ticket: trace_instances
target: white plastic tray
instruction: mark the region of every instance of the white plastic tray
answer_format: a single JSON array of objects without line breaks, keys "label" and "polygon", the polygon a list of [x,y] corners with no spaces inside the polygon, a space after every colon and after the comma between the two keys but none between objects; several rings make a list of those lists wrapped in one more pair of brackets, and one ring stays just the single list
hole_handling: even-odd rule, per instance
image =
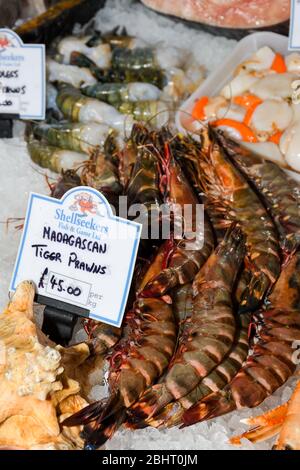
[{"label": "white plastic tray", "polygon": [[245,60],[263,46],[270,46],[274,51],[284,55],[288,54],[288,38],[278,34],[270,32],[259,32],[247,36],[239,42],[234,50],[221,66],[206,79],[200,86],[181,106],[176,115],[176,124],[177,128],[180,132],[187,133],[186,126],[192,122],[191,113],[195,102],[202,96],[216,96],[224,86],[233,78],[233,74],[238,65]]},{"label": "white plastic tray", "polygon": [[[288,38],[278,34],[270,32],[258,32],[247,36],[239,42],[234,50],[221,66],[214,72],[207,77],[207,78],[193,94],[182,104],[176,115],[176,126],[179,131],[183,133],[188,132],[185,126],[193,121],[191,114],[195,103],[202,96],[216,96],[220,91],[233,77],[234,72],[238,65],[245,60],[263,46],[270,46],[274,51],[284,55],[288,54]],[[288,173],[295,179],[300,182],[300,174],[287,170]]]}]

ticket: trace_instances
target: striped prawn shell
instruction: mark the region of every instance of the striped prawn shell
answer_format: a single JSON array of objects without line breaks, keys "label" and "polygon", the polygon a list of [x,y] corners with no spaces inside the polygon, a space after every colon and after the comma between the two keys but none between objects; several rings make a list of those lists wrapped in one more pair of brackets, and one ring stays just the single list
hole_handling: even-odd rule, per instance
[{"label": "striped prawn shell", "polygon": [[181,399],[181,403],[185,409],[188,409],[200,400],[214,392],[222,390],[236,375],[242,366],[247,357],[249,349],[248,332],[250,317],[247,313],[240,317],[240,322],[241,324],[237,331],[232,347],[221,363],[206,377],[202,381],[193,391]]},{"label": "striped prawn shell", "polygon": [[256,407],[271,395],[291,377],[296,369],[295,350],[295,341],[300,341],[300,299],[299,295],[300,285],[300,253],[296,252],[285,266],[269,299],[269,306],[266,310],[256,314],[255,322],[258,327],[257,336],[251,352],[242,368],[227,387],[220,393],[214,393],[187,411],[183,417],[185,424],[189,425],[202,420],[212,418],[240,408],[249,407]]},{"label": "striped prawn shell", "polygon": [[[191,248],[194,242],[189,243],[189,241],[175,241],[175,244],[166,242],[161,249],[165,251],[165,257],[168,261],[167,266],[156,276],[149,280],[149,282],[145,287],[145,291],[148,295],[158,297],[163,295],[172,289],[190,282],[194,279],[197,273],[206,261],[213,249],[214,241],[211,225],[205,216],[204,223],[204,242],[202,247],[196,250]],[[202,226],[198,233],[203,232]],[[170,256],[168,251],[171,251]]]},{"label": "striped prawn shell", "polygon": [[182,326],[186,320],[192,316],[193,306],[193,294],[192,283],[188,283],[175,289],[172,293],[173,307],[173,312],[179,329],[181,324]]},{"label": "striped prawn shell", "polygon": [[93,151],[95,147],[84,140],[82,133],[84,129],[84,124],[75,123],[59,124],[47,124],[43,123],[34,127],[33,132],[36,137],[44,139],[51,145],[59,147],[63,149],[67,149],[75,151],[80,152],[88,153]]},{"label": "striped prawn shell", "polygon": [[159,187],[159,164],[156,156],[150,149],[153,143],[152,137],[149,131],[141,124],[134,124],[129,141],[135,153],[136,160],[127,190],[127,194],[129,199],[129,203],[132,204],[137,202],[142,203],[155,203],[155,201],[161,201],[161,195]]},{"label": "striped prawn shell", "polygon": [[162,299],[146,298],[137,300],[134,306],[134,318],[130,325],[130,330],[125,341],[120,343],[120,350],[124,352],[120,363],[117,362],[110,370],[110,381],[112,392],[117,388],[122,399],[124,406],[128,408],[140,397],[147,387],[151,386],[164,372],[167,368],[174,351],[177,336],[177,332],[171,305],[166,304]]},{"label": "striped prawn shell", "polygon": [[162,90],[167,83],[167,78],[164,72],[160,68],[157,63],[155,55],[155,51],[151,48],[144,47],[142,48],[129,49],[125,48],[114,48],[112,56],[111,68],[102,79],[102,82],[123,82],[127,83],[136,82],[140,82],[151,83]]},{"label": "striped prawn shell", "polygon": [[48,145],[37,140],[30,140],[27,144],[27,148],[30,155],[32,161],[37,164],[43,168],[47,168],[54,172],[60,173],[69,169],[74,170],[81,166],[86,160],[86,154],[81,153],[73,151],[65,150],[59,147]]},{"label": "striped prawn shell", "polygon": [[[173,314],[172,306],[161,299],[149,298],[142,298],[138,294],[131,310],[126,314],[123,324],[123,336],[115,347],[110,359],[109,378],[110,394],[108,398],[92,404],[65,420],[64,425],[73,427],[75,423],[84,424],[83,432],[86,448],[97,448],[104,444],[107,439],[111,438],[120,425],[125,421],[128,409],[140,398],[147,388],[153,385],[164,373],[167,368],[174,353],[177,337],[177,329]],[[150,266],[150,270],[161,269],[160,257],[156,257],[154,262]],[[138,284],[142,284],[147,276],[147,271],[139,280]]]},{"label": "striped prawn shell", "polygon": [[[166,386],[175,399],[179,399],[191,391],[222,361],[233,345],[236,332],[236,321],[232,303],[232,289],[244,252],[243,239],[238,229],[233,229],[210,257],[204,267],[200,270],[193,283],[194,298],[193,303],[193,316],[188,320],[178,352],[168,373],[165,380]],[[179,377],[186,377],[185,382],[181,381]]]},{"label": "striped prawn shell", "polygon": [[246,237],[246,251],[245,268],[241,280],[242,288],[238,286],[240,307],[240,312],[254,311],[258,309],[264,298],[269,292],[279,276],[281,266],[280,253],[280,248],[276,230],[273,221],[259,196],[253,189],[239,169],[230,161],[224,149],[218,142],[214,130],[204,130],[203,135],[203,152],[199,155],[198,164],[202,179],[201,183],[207,198],[207,204],[223,215],[224,223],[237,222]]},{"label": "striped prawn shell", "polygon": [[[147,424],[153,427],[162,427],[166,428],[180,425],[185,411],[212,393],[220,391],[232,380],[241,368],[248,355],[249,348],[248,331],[250,319],[250,315],[246,314],[239,317],[239,324],[232,347],[229,352],[215,369],[214,369],[189,393],[177,401],[173,402],[168,405],[154,418],[148,421]],[[176,310],[176,301],[174,304],[174,310]],[[188,297],[187,299],[187,308],[188,310]],[[183,292],[179,295],[183,297]]]},{"label": "striped prawn shell", "polygon": [[237,326],[232,303],[232,291],[236,276],[244,256],[244,240],[239,228],[233,228],[226,236],[222,243],[210,257],[194,280],[193,287],[194,298],[192,315],[185,323],[183,333],[179,341],[179,345],[163,381],[148,390],[138,403],[133,406],[129,418],[130,422],[146,421],[156,416],[168,404],[185,396],[190,392],[221,363],[232,347],[235,338]]},{"label": "striped prawn shell", "polygon": [[92,320],[88,320],[85,328],[89,335],[89,338],[87,342],[92,349],[95,354],[104,354],[112,348],[119,340],[121,336],[122,330],[121,328],[117,328],[107,324],[101,322],[97,322]]},{"label": "striped prawn shell", "polygon": [[170,115],[169,110],[169,106],[167,103],[160,100],[140,100],[135,102],[125,101],[121,102],[117,107],[120,112],[124,114],[131,115],[134,120],[138,121],[149,122],[151,125],[159,128],[162,125],[167,125]]},{"label": "striped prawn shell", "polygon": [[87,47],[94,47],[98,45],[103,43],[107,43],[113,47],[124,48],[130,48],[133,43],[134,43],[136,38],[132,36],[127,35],[125,28],[120,33],[118,32],[119,26],[111,31],[104,33],[97,32],[91,37],[87,43]]},{"label": "striped prawn shell", "polygon": [[214,236],[219,244],[225,236],[227,224],[224,224],[223,215],[218,212],[211,206],[206,203],[206,197],[201,186],[200,179],[201,181],[201,170],[199,173],[198,159],[201,152],[201,144],[195,141],[192,141],[192,145],[189,137],[182,137],[180,136],[175,139],[176,159],[180,165],[184,174],[193,188],[198,197],[203,203],[205,207],[205,211],[210,221],[213,228]]},{"label": "striped prawn shell", "polygon": [[294,180],[280,167],[276,163],[266,160],[258,155],[251,152],[220,134],[218,138],[232,159],[251,181],[259,192],[269,211],[276,225],[280,237],[280,241],[284,251],[291,251],[295,245],[300,239],[300,191],[299,184]]},{"label": "striped prawn shell", "polygon": [[[174,230],[178,227],[181,234],[174,239],[173,244],[166,244],[166,257],[167,261],[166,266],[161,273],[151,280],[145,288],[149,295],[158,296],[163,295],[172,288],[192,281],[211,253],[214,247],[214,237],[211,225],[206,215],[200,218],[200,201],[185,176],[179,164],[172,158],[171,163],[168,169],[169,177],[168,191],[164,199],[165,203],[170,209],[174,211]],[[179,215],[176,208],[180,208]],[[170,253],[167,248],[169,246]]]},{"label": "striped prawn shell", "polygon": [[149,47],[143,48],[137,48],[133,49],[123,48],[118,48],[114,49],[112,57],[112,66],[117,69],[123,70],[154,69],[158,68],[156,61],[155,54],[153,49]]},{"label": "striped prawn shell", "polygon": [[58,107],[63,114],[65,118],[66,118],[73,122],[77,122],[80,121],[80,112],[83,106],[88,102],[89,98],[88,98],[81,94],[79,90],[73,87],[66,84],[60,84],[58,93],[57,98],[57,103]]},{"label": "striped prawn shell", "polygon": [[85,87],[82,89],[82,93],[87,96],[101,100],[106,102],[117,108],[121,106],[123,102],[129,101],[128,84],[122,83],[97,83],[97,84],[90,86]]},{"label": "striped prawn shell", "polygon": [[[141,126],[134,126],[131,139],[132,139],[136,154],[136,160],[128,186],[127,190],[127,194],[129,206],[136,204],[142,204],[144,207],[139,220],[143,226],[142,238],[149,239],[149,229],[151,220],[158,220],[159,217],[160,205],[162,201],[159,185],[159,164],[155,155],[149,149],[146,144],[151,143],[150,137],[146,129]],[[138,135],[136,138],[136,132]]]}]

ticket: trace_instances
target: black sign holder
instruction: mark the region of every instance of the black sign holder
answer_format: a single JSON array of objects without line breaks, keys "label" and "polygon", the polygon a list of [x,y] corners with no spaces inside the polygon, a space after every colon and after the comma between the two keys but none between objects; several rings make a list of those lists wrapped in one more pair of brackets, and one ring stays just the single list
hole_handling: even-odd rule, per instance
[{"label": "black sign holder", "polygon": [[17,114],[10,114],[0,113],[0,137],[1,139],[6,138],[12,138],[13,136],[13,120],[19,120],[21,115]]},{"label": "black sign holder", "polygon": [[35,300],[39,303],[46,306],[44,312],[44,318],[42,327],[42,331],[54,342],[63,346],[67,346],[72,338],[73,332],[79,316],[86,318],[89,318],[89,310],[50,298],[45,296],[37,295]]}]

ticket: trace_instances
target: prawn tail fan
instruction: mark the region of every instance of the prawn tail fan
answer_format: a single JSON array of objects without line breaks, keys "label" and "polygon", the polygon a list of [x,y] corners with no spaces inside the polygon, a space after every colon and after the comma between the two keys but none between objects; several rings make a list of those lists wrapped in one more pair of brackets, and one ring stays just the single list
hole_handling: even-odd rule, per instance
[{"label": "prawn tail fan", "polygon": [[84,409],[65,420],[62,424],[67,426],[84,425],[82,436],[85,442],[85,449],[96,449],[102,446],[106,441],[112,437],[115,432],[124,421],[126,416],[126,410],[121,402],[119,398],[119,394],[115,394],[108,400],[103,400],[88,406]]},{"label": "prawn tail fan", "polygon": [[85,425],[100,417],[108,400],[101,400],[99,401],[87,406],[78,412],[65,419],[62,423],[62,426],[72,427],[73,426]]},{"label": "prawn tail fan", "polygon": [[183,423],[182,427],[188,426],[207,420],[221,416],[235,410],[236,408],[234,401],[229,399],[221,394],[215,393],[210,395],[199,403],[185,411],[182,419]]}]

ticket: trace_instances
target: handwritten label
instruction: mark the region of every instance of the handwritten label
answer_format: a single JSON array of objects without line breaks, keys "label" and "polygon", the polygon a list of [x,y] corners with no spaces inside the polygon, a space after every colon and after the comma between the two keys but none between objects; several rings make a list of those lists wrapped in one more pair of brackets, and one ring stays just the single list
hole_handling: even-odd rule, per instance
[{"label": "handwritten label", "polygon": [[300,0],[291,0],[291,10],[290,23],[289,44],[289,50],[300,50]]},{"label": "handwritten label", "polygon": [[86,309],[90,312],[89,317],[116,326],[121,326],[132,277],[141,233],[141,225],[113,215],[111,207],[103,195],[90,187],[78,187],[67,192],[64,197],[60,200],[34,193],[30,195],[24,228],[10,288],[13,292],[22,280],[34,281],[39,295]]},{"label": "handwritten label", "polygon": [[45,119],[45,88],[46,84],[45,69],[45,45],[24,44],[18,35],[9,29],[0,29],[0,114],[19,114],[22,119]]}]

